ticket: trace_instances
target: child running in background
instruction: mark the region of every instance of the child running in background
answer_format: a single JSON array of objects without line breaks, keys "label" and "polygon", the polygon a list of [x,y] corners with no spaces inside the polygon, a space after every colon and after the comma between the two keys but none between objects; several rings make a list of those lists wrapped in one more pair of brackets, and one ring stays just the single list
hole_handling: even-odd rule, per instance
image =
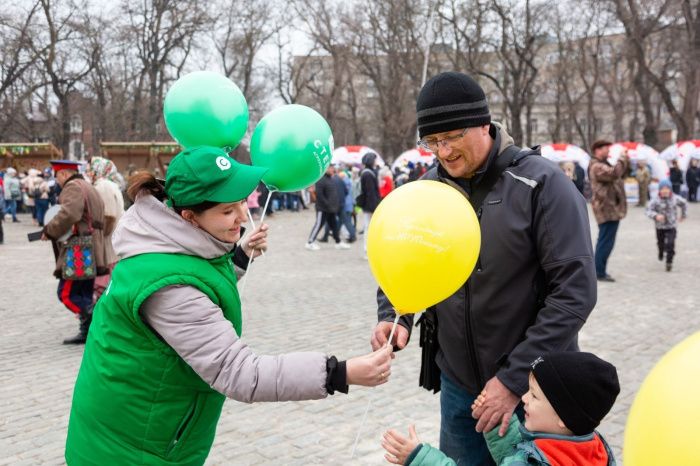
[{"label": "child running in background", "polygon": [[[677,234],[677,223],[684,221],[687,216],[687,204],[686,200],[672,192],[672,185],[670,181],[666,179],[659,182],[659,186],[658,197],[654,198],[649,204],[646,211],[647,216],[655,221],[656,232],[658,251],[658,258],[661,262],[666,256],[666,271],[670,272],[672,268],[673,259],[675,255],[675,241]],[[677,214],[679,207],[681,211],[681,216],[679,220]]]},{"label": "child running in background", "polygon": [[[612,407],[620,390],[616,369],[613,365],[589,353],[577,352],[549,353],[533,361],[529,381],[529,390],[522,398],[525,414],[525,421],[522,425],[515,413],[511,419],[506,433],[502,438],[498,434],[498,427],[484,434],[491,455],[498,466],[521,466],[570,464],[592,466],[612,466],[616,465],[612,452],[600,434],[594,430]],[[439,450],[425,443],[420,443],[414,425],[410,425],[408,439],[392,429],[384,434],[382,445],[388,453],[384,456],[390,463],[414,466],[448,466],[457,464]],[[483,392],[473,404],[472,410],[486,402]]]}]

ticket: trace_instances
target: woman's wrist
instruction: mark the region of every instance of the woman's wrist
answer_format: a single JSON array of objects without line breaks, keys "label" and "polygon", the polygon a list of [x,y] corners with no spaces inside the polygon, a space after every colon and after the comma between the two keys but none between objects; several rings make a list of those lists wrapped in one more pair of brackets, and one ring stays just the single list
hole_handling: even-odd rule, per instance
[{"label": "woman's wrist", "polygon": [[347,381],[347,368],[346,361],[338,361],[335,356],[332,356],[327,359],[326,368],[327,373],[326,382],[326,391],[331,395],[337,391],[343,393],[348,393],[349,389]]}]

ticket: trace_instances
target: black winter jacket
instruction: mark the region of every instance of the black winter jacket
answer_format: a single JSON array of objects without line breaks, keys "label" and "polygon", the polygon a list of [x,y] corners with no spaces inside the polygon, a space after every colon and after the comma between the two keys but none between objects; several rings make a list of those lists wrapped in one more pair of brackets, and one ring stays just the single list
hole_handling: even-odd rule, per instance
[{"label": "black winter jacket", "polygon": [[[597,289],[588,215],[585,200],[568,177],[553,163],[536,154],[524,158],[503,172],[483,202],[480,215],[482,243],[478,262],[468,282],[453,295],[437,305],[439,351],[436,360],[442,372],[473,395],[477,395],[494,375],[516,395],[521,396],[527,391],[530,363],[537,357],[549,351],[578,350],[577,335],[596,303]],[[494,125],[491,130],[495,140],[487,166],[513,142],[509,135]],[[465,194],[464,180],[452,180],[440,166],[431,170],[422,178],[435,179],[450,184]],[[383,292],[378,290],[378,315],[380,321],[393,321],[395,314]],[[414,316],[401,316],[401,322],[410,332]],[[473,182],[478,183],[480,177],[478,173]]]},{"label": "black winter jacket", "polygon": [[330,175],[326,174],[315,184],[316,198],[316,210],[329,213],[337,213],[339,210],[339,202],[337,189]]},{"label": "black winter jacket", "polygon": [[380,197],[378,179],[376,174],[373,169],[366,167],[362,170],[360,179],[361,189],[361,200],[357,205],[365,212],[374,212],[378,205],[381,199]]}]

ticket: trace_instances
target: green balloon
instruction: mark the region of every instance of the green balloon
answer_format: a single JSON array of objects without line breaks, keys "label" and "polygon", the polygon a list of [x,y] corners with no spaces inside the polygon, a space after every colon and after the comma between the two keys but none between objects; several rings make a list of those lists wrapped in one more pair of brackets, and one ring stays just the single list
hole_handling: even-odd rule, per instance
[{"label": "green balloon", "polygon": [[233,149],[238,145],[246,133],[248,122],[248,107],[244,96],[236,84],[221,74],[209,71],[198,71],[186,75],[177,80],[166,94],[163,111],[166,126],[172,137],[186,148],[204,145]]},{"label": "green balloon", "polygon": [[263,180],[272,191],[291,192],[309,187],[322,177],[330,164],[334,145],[331,129],[323,117],[316,111],[306,106],[293,104],[280,107],[267,114],[257,125],[252,136],[250,148],[252,165],[269,168]]}]

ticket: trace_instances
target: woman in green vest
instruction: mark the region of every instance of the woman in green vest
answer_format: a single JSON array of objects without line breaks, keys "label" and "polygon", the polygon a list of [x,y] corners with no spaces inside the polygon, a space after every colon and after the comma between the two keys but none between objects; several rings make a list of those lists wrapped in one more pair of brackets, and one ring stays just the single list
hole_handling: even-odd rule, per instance
[{"label": "woman in green vest", "polygon": [[68,465],[200,465],[204,463],[214,439],[217,422],[226,396],[244,402],[321,399],[337,391],[346,393],[350,384],[373,386],[385,383],[390,373],[391,348],[341,362],[322,353],[291,353],[275,356],[257,356],[241,341],[241,307],[236,285],[236,267],[245,267],[251,254],[256,258],[266,247],[266,226],[260,226],[245,244],[235,245],[241,239],[241,225],[247,218],[245,199],[259,183],[266,169],[239,164],[219,148],[201,147],[183,151],[171,161],[164,186],[147,173],[136,175],[130,182],[129,195],[136,202],[124,215],[113,235],[114,248],[121,259],[114,270],[111,282],[97,304],[74,391],[65,456]]}]

